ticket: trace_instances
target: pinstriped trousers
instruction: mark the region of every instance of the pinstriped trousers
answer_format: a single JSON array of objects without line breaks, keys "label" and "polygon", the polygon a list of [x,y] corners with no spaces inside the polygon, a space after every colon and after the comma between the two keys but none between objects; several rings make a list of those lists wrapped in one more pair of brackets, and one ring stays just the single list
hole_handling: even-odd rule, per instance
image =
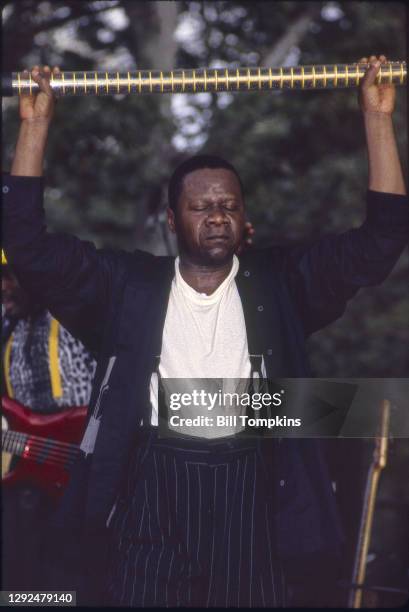
[{"label": "pinstriped trousers", "polygon": [[133,607],[167,606],[208,607],[270,607],[285,606],[285,576],[280,561],[275,557],[271,523],[271,498],[268,494],[268,480],[256,439],[237,439],[226,441],[193,440],[189,438],[158,439],[154,428],[150,428],[151,442],[139,444],[130,462],[127,482],[112,519],[106,600],[109,605]]}]

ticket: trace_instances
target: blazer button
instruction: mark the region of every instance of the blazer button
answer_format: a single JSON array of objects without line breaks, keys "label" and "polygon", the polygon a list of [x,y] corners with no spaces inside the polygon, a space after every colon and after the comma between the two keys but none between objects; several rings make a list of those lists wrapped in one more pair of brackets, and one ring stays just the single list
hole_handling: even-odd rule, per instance
[{"label": "blazer button", "polygon": [[249,277],[250,275],[250,271],[246,270],[245,270],[243,274],[244,274],[245,277]]},{"label": "blazer button", "polygon": [[6,194],[9,192],[9,187],[7,186],[3,186],[2,191],[5,195]]},{"label": "blazer button", "polygon": [[280,483],[279,483],[281,487],[284,487],[285,485],[285,480],[282,479],[281,481],[280,479]]},{"label": "blazer button", "polygon": [[267,349],[267,355],[271,356],[273,354],[273,350],[271,349]]},{"label": "blazer button", "polygon": [[264,308],[263,305],[259,305],[257,308],[258,311],[261,312],[265,309]]}]

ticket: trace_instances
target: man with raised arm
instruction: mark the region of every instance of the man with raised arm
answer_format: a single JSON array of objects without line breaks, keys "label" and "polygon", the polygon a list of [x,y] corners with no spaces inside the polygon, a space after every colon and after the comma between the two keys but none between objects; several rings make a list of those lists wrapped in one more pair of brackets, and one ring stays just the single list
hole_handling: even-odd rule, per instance
[{"label": "man with raised arm", "polygon": [[4,179],[4,249],[23,287],[45,303],[55,318],[99,356],[86,432],[54,529],[57,547],[53,563],[61,556],[61,572],[53,587],[77,589],[83,602],[130,606],[206,606],[275,607],[287,604],[288,587],[300,567],[305,583],[319,583],[323,576],[316,568],[336,568],[343,540],[332,487],[318,441],[307,439],[265,439],[240,437],[240,428],[227,425],[223,431],[175,437],[158,437],[158,409],[166,380],[285,378],[309,377],[304,345],[306,337],[343,315],[347,302],[362,287],[380,284],[392,270],[409,238],[408,203],[392,125],[395,86],[374,83],[380,64],[387,58],[372,56],[359,92],[367,142],[369,165],[366,218],[361,226],[339,235],[325,236],[307,246],[263,249],[236,255],[245,227],[245,209],[241,181],[231,164],[216,156],[197,156],[181,164],[170,178],[168,220],[178,239],[179,257],[155,257],[146,253],[101,249],[70,235],[47,233],[43,214],[43,159],[53,107],[49,67],[32,69],[32,77],[42,91],[36,96],[21,96],[20,111],[22,122],[10,176]]}]

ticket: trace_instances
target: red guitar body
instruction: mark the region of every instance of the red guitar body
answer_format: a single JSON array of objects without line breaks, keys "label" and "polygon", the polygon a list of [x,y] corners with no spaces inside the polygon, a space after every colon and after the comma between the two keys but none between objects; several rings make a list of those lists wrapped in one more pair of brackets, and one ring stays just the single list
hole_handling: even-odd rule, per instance
[{"label": "red guitar body", "polygon": [[[9,397],[2,397],[2,421],[7,420],[7,432],[20,442],[20,448],[15,454],[19,455],[9,471],[2,478],[3,486],[12,486],[17,484],[28,483],[36,485],[55,498],[59,497],[68,481],[70,467],[77,453],[84,431],[87,412],[87,406],[64,409],[60,413],[47,415],[35,413]],[[13,450],[4,446],[3,440],[3,450],[13,454]]]}]

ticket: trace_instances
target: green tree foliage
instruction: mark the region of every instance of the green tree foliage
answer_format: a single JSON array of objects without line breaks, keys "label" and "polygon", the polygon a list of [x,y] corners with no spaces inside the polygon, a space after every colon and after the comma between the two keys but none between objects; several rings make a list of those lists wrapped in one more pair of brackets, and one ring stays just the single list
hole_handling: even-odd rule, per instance
[{"label": "green tree foliage", "polygon": [[[256,245],[263,246],[273,242],[299,241],[356,226],[364,219],[367,166],[363,126],[355,90],[335,91],[226,94],[184,97],[188,111],[182,118],[172,111],[170,95],[160,96],[62,99],[59,103],[50,139],[47,163],[47,215],[52,228],[75,233],[100,245],[146,248],[159,254],[174,249],[164,225],[167,179],[180,157],[192,152],[214,151],[235,163],[245,183],[248,215],[256,227]],[[397,59],[405,58],[404,5],[399,3],[347,2],[178,2],[178,46],[161,27],[168,17],[160,13],[166,3],[122,1],[24,1],[3,3],[3,70],[15,70],[37,63],[58,64],[66,69],[91,69],[115,65],[120,70],[154,67],[257,66],[277,57],[279,65],[348,62],[373,53]],[[408,261],[406,252],[381,288],[362,289],[339,321],[313,336],[309,342],[309,353],[316,376],[406,376],[409,370],[408,339],[409,296],[407,286]],[[3,160],[10,161],[18,125],[16,101],[3,103]],[[405,172],[407,172],[406,139],[406,90],[399,87],[394,121]],[[185,152],[176,144],[182,135]]]}]

